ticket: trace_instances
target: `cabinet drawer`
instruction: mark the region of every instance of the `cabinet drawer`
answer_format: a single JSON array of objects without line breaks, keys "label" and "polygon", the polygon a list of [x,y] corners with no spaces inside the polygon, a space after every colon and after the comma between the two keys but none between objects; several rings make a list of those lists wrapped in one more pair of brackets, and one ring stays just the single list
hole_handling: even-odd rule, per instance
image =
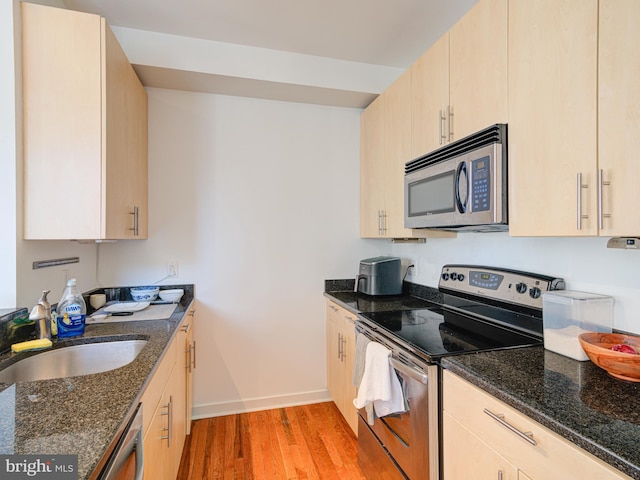
[{"label": "cabinet drawer", "polygon": [[[630,478],[545,427],[454,374],[445,370],[443,376],[443,409],[479,438],[533,479],[561,478],[565,479],[598,480],[626,479]],[[522,434],[521,436],[500,421],[507,423]],[[524,439],[525,434],[533,441],[535,445]]]}]

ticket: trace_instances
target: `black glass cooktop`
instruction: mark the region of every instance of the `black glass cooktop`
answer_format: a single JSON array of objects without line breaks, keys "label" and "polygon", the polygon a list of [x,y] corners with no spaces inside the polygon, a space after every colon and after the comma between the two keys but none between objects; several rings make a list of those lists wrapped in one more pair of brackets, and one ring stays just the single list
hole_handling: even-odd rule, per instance
[{"label": "black glass cooktop", "polygon": [[448,355],[485,351],[542,344],[542,339],[519,332],[475,318],[442,308],[363,313],[362,317],[396,337],[418,349],[433,359]]}]

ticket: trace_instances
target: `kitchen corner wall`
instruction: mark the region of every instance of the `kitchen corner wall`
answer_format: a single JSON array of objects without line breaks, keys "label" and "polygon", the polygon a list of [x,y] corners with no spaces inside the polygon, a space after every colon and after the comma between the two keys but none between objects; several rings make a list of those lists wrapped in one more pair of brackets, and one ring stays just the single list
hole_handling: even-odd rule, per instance
[{"label": "kitchen corner wall", "polygon": [[324,279],[354,277],[360,258],[378,254],[380,242],[359,240],[359,110],[149,88],[149,240],[100,245],[99,280],[103,284],[145,284],[163,278],[168,260],[179,261],[179,283],[195,283],[197,303],[195,338],[197,342],[197,366],[194,384],[194,416],[201,417],[329,399],[326,388]]},{"label": "kitchen corner wall", "polygon": [[604,294],[614,297],[614,328],[640,334],[640,252],[606,248],[607,238],[514,238],[505,233],[459,233],[457,239],[429,239],[426,244],[410,245],[393,245],[393,254],[402,258],[404,264],[413,263],[418,266],[418,275],[406,277],[410,282],[437,287],[441,266],[447,263],[462,263],[495,266],[551,275],[564,278],[568,289]]}]

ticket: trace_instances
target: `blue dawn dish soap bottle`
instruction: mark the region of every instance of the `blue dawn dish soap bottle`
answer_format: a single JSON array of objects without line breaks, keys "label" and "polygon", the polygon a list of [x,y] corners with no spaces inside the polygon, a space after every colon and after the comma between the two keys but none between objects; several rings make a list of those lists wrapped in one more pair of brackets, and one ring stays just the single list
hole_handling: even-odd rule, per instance
[{"label": "blue dawn dish soap bottle", "polygon": [[84,299],[77,289],[76,284],[76,279],[71,279],[67,282],[67,286],[56,308],[57,316],[58,338],[78,336],[83,334],[85,329],[86,309],[86,305]]}]

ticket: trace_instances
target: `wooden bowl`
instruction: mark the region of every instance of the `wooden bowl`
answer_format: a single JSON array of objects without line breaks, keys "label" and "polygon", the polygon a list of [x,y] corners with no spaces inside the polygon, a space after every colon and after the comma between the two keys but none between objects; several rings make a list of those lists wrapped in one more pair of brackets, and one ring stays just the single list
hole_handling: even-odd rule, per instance
[{"label": "wooden bowl", "polygon": [[640,337],[622,334],[589,332],[581,334],[578,337],[582,347],[591,361],[599,367],[607,371],[611,375],[617,378],[634,382],[640,382],[640,354],[636,354],[613,351],[611,347],[618,344],[626,344],[632,347],[640,353]]}]

